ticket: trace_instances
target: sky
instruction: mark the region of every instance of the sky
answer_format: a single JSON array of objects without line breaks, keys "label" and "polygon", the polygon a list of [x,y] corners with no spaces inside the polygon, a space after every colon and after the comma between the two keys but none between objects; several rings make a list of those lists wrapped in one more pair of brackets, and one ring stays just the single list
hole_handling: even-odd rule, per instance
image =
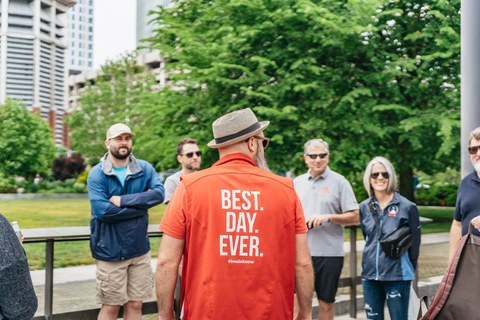
[{"label": "sky", "polygon": [[136,0],[94,0],[94,58],[93,65],[94,69],[98,69],[107,59],[116,59],[121,53],[134,51],[136,47]]}]

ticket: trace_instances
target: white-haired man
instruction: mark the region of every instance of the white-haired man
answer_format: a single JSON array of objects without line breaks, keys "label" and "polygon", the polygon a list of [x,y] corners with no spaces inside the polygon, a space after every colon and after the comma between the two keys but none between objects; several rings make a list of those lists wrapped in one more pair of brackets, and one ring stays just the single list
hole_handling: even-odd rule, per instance
[{"label": "white-haired man", "polygon": [[157,299],[160,319],[173,320],[173,297],[179,262],[183,253],[183,260],[181,294],[185,319],[278,319],[291,320],[293,315],[294,288],[299,296],[299,313],[297,319],[311,319],[313,273],[307,244],[305,219],[301,205],[290,179],[277,176],[268,171],[263,149],[267,147],[269,139],[264,137],[263,130],[269,125],[269,121],[259,122],[251,109],[243,109],[222,116],[213,123],[214,140],[209,143],[209,147],[218,149],[220,158],[211,168],[183,176],[163,218],[160,228],[164,234],[159,250],[156,277]]},{"label": "white-haired man", "polygon": [[469,222],[471,222],[474,228],[472,233],[480,237],[480,206],[478,203],[478,197],[480,193],[480,126],[471,132],[469,142],[468,150],[470,154],[472,163],[474,167],[474,171],[463,178],[458,187],[457,198],[454,216],[452,223],[450,235],[450,249],[449,260],[452,258],[459,243],[462,236],[468,233]]},{"label": "white-haired man", "polygon": [[359,224],[359,207],[350,183],[341,175],[331,170],[328,166],[330,156],[328,143],[321,139],[313,139],[306,142],[304,146],[304,160],[309,168],[308,172],[296,178],[294,184],[303,206],[306,220],[309,230],[307,234],[309,248],[311,253],[315,276],[315,287],[319,304],[319,311],[318,320],[334,320],[334,303],[344,259],[344,225]]}]

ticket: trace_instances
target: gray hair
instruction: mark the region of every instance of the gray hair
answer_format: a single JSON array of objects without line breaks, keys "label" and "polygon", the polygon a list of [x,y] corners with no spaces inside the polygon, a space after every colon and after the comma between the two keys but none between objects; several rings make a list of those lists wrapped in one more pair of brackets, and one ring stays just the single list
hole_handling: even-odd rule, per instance
[{"label": "gray hair", "polygon": [[476,140],[480,140],[480,127],[478,127],[475,129],[470,133],[469,146],[471,146],[471,142],[474,137]]},{"label": "gray hair", "polygon": [[329,146],[327,142],[319,138],[317,139],[312,139],[307,141],[304,146],[304,153],[305,155],[308,154],[308,150],[309,146],[313,144],[314,145],[318,146],[322,143],[324,145],[325,149],[326,152],[329,153]]},{"label": "gray hair", "polygon": [[363,181],[364,186],[367,192],[370,197],[372,196],[372,188],[370,183],[370,179],[372,171],[373,164],[382,164],[386,169],[388,173],[389,177],[386,193],[390,194],[395,191],[397,184],[397,180],[395,170],[391,162],[383,157],[377,156],[370,161],[367,166],[365,172],[364,176]]}]

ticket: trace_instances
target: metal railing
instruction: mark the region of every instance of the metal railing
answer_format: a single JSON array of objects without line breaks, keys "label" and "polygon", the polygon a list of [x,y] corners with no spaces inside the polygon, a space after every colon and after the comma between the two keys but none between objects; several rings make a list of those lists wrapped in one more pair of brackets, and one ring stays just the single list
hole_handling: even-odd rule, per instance
[{"label": "metal railing", "polygon": [[[44,315],[34,317],[33,320],[44,320],[83,319],[89,319],[96,318],[100,309],[84,310],[60,314],[53,314],[53,290],[54,284],[53,280],[54,262],[54,245],[56,242],[73,241],[86,241],[90,239],[90,227],[65,227],[61,228],[51,228],[23,229],[24,239],[24,243],[46,243],[45,254],[45,282],[44,305]],[[158,312],[156,302],[148,302],[143,305],[142,310],[142,314],[150,314]],[[160,237],[164,234],[158,228],[158,224],[154,225],[149,225],[148,232],[149,237]],[[123,315],[123,309],[121,309],[119,315]]]},{"label": "metal railing", "polygon": [[[66,227],[62,228],[23,229],[25,239],[24,243],[46,243],[45,260],[45,282],[44,315],[34,317],[33,320],[40,320],[87,319],[96,318],[100,309],[82,310],[59,314],[53,314],[53,291],[54,283],[53,279],[54,263],[54,246],[55,242],[71,241],[86,241],[90,239],[90,227]],[[361,277],[357,275],[357,228],[360,226],[347,226],[346,228],[350,230],[350,242],[349,277],[341,278],[339,282],[339,287],[350,287],[350,298],[349,305],[350,317],[356,318],[357,312],[357,285],[361,284]],[[152,314],[158,312],[156,302],[145,302],[142,308],[142,314]],[[163,233],[158,229],[158,225],[149,225],[148,231],[149,237],[162,237]],[[175,315],[177,320],[179,317],[178,311],[179,305],[179,301],[175,301]],[[123,314],[123,309],[120,309],[119,317]]]}]

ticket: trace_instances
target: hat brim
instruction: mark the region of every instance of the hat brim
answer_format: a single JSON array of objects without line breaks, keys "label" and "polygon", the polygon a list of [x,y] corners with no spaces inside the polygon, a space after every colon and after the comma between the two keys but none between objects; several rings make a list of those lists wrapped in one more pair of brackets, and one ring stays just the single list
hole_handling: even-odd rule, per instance
[{"label": "hat brim", "polygon": [[107,139],[107,140],[112,139],[119,136],[123,134],[129,134],[131,138],[132,137],[135,137],[135,134],[131,132],[119,132],[121,133],[117,133],[117,134],[112,136],[108,138]]},{"label": "hat brim", "polygon": [[234,144],[246,139],[257,134],[267,128],[270,123],[270,121],[264,121],[260,122],[260,128],[254,131],[227,141],[217,144],[215,140],[216,139],[214,139],[207,144],[209,148],[219,148]]}]

